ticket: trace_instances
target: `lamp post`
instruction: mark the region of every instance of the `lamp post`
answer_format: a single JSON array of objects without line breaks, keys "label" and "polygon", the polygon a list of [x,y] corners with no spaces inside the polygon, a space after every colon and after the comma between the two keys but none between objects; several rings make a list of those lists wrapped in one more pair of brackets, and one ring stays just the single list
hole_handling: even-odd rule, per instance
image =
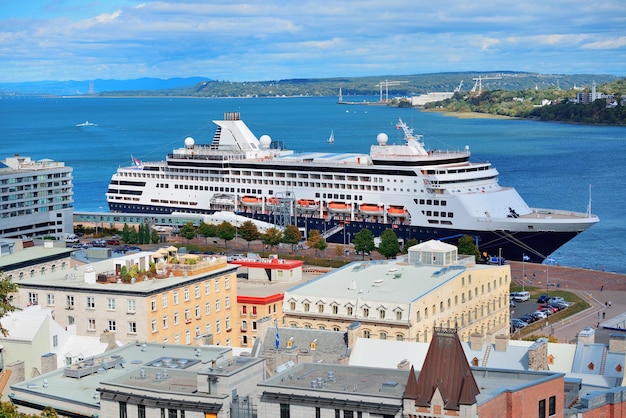
[{"label": "lamp post", "polygon": [[549,294],[548,288],[549,284],[549,265],[555,263],[555,259],[551,257],[548,257],[546,260],[546,285],[547,293]]},{"label": "lamp post", "polygon": [[522,257],[522,264],[523,270],[522,279],[522,283],[523,291],[525,291],[525,283],[526,279],[525,270],[525,261],[527,261],[531,258],[523,254]]}]

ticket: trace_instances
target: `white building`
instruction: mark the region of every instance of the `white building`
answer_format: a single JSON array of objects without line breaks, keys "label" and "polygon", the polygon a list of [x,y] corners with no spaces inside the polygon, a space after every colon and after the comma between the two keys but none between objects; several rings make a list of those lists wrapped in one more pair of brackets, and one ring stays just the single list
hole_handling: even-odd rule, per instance
[{"label": "white building", "polygon": [[73,191],[72,168],[66,167],[64,163],[46,159],[34,161],[27,157],[16,155],[0,162],[0,237],[19,238],[23,236],[34,237],[52,236],[60,237],[73,231]]}]

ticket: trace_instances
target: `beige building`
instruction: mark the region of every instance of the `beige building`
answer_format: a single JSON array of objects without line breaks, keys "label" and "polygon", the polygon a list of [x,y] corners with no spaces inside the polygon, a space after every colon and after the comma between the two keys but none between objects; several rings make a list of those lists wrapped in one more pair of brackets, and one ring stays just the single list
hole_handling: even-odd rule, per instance
[{"label": "beige building", "polygon": [[359,321],[361,330],[361,337],[429,342],[435,327],[457,328],[461,341],[469,341],[471,333],[481,333],[489,341],[494,341],[495,335],[509,332],[509,304],[510,266],[476,265],[473,257],[457,255],[457,247],[437,241],[429,241],[410,248],[406,259],[356,262],[286,291],[283,304],[284,326],[325,329],[345,331],[352,322]]},{"label": "beige building", "polygon": [[[76,335],[98,336],[103,332],[113,332],[118,342],[149,342],[191,345],[210,344],[229,346],[239,344],[240,333],[234,322],[237,318],[236,266],[228,265],[224,256],[177,255],[175,246],[152,253],[140,252],[67,269],[47,270],[45,274],[28,275],[17,281],[19,285],[19,292],[13,299],[18,308],[27,306],[35,301],[42,306],[54,309],[56,321]],[[134,278],[123,277],[123,271],[133,272]]]}]

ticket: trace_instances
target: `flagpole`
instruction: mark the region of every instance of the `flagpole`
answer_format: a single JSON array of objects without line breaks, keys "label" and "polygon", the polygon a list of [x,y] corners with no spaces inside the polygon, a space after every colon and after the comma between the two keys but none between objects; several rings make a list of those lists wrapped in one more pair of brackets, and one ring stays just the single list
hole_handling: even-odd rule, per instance
[{"label": "flagpole", "polygon": [[523,254],[522,259],[523,272],[522,279],[522,291],[525,291],[525,258],[526,258],[525,254]]}]

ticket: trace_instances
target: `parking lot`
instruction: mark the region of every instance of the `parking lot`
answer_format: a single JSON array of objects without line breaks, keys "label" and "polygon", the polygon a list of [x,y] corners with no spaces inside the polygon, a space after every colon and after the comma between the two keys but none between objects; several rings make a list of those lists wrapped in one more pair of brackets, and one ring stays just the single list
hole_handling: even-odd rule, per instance
[{"label": "parking lot", "polygon": [[[546,304],[544,303],[538,303],[538,299],[534,297],[524,301],[514,301],[515,306],[510,306],[510,319],[519,318],[523,316],[532,314],[538,310],[542,308],[539,307]],[[544,319],[540,319],[529,324],[537,322],[547,325],[550,323],[550,314]],[[512,333],[518,330],[513,328],[511,330]]]}]

